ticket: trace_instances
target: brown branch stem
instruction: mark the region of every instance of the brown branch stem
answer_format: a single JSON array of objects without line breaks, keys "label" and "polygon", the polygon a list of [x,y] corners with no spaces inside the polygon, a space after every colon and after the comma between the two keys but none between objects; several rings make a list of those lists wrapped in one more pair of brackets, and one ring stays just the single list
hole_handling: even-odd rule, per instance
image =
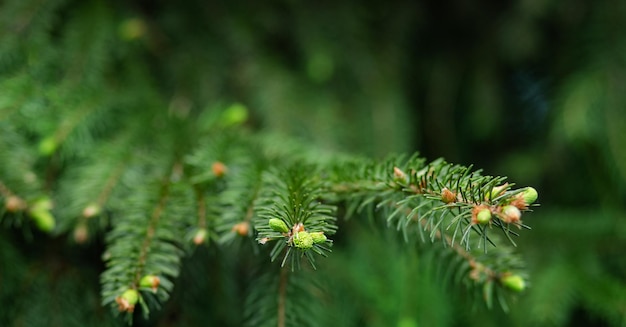
[{"label": "brown branch stem", "polygon": [[[155,229],[159,222],[164,210],[169,194],[169,185],[170,178],[166,178],[163,183],[160,194],[158,203],[152,213],[146,232],[146,237],[141,247],[138,262],[138,266],[133,283],[134,287],[137,285],[143,274],[143,268],[145,265],[149,251],[150,246],[155,235]],[[175,163],[170,174],[174,174],[177,166]]]},{"label": "brown branch stem", "polygon": [[285,327],[286,319],[286,312],[285,308],[287,287],[288,277],[288,271],[286,267],[282,267],[280,273],[279,288],[278,299],[277,322],[277,327]]}]

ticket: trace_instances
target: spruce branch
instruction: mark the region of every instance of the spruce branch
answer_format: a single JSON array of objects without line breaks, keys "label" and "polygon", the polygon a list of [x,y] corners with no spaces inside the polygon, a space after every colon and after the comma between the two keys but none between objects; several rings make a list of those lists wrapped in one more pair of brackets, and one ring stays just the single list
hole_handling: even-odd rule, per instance
[{"label": "spruce branch", "polygon": [[[344,164],[339,162],[330,173],[330,181],[327,185],[332,194],[328,199],[332,201],[343,200],[348,202],[349,214],[361,210],[370,205],[374,205],[386,218],[389,225],[393,225],[407,237],[409,229],[416,221],[420,238],[435,241],[438,232],[444,234],[452,230],[451,243],[459,242],[467,250],[471,250],[471,235],[476,234],[483,249],[487,251],[486,242],[495,245],[486,234],[491,227],[501,230],[509,241],[514,244],[512,237],[519,235],[509,227],[529,228],[521,222],[521,211],[527,211],[534,200],[524,199],[525,191],[535,191],[530,188],[511,190],[511,184],[505,183],[505,177],[482,176],[479,171],[472,171],[470,167],[449,164],[440,159],[426,165],[422,158],[415,156],[404,161],[401,157],[391,158],[380,164],[371,162]],[[479,213],[482,221],[478,220]]]},{"label": "spruce branch", "polygon": [[[149,307],[158,307],[160,302],[165,301],[173,286],[173,279],[178,275],[181,258],[184,254],[182,241],[188,221],[183,217],[191,217],[192,200],[191,189],[184,183],[176,183],[171,180],[171,174],[176,174],[175,167],[166,178],[157,184],[147,183],[136,188],[125,212],[113,221],[115,227],[107,236],[108,249],[105,258],[108,267],[101,277],[103,292],[103,305],[117,303],[119,311],[134,312],[134,303],[124,298],[128,290],[140,291],[135,303],[141,304],[145,317],[149,312]],[[147,276],[158,277],[157,287],[146,287],[142,280]],[[158,193],[154,194],[156,188]]]},{"label": "spruce branch", "polygon": [[210,217],[210,226],[199,227],[208,224],[199,220],[196,235],[211,234],[213,238],[221,244],[232,243],[234,239],[245,238],[251,235],[251,220],[253,213],[253,204],[258,195],[261,182],[261,174],[266,166],[265,160],[238,134],[229,129],[223,129],[214,124],[222,121],[223,114],[203,119],[216,129],[217,133],[202,131],[207,135],[199,141],[193,153],[186,157],[185,162],[189,168],[189,180],[196,190],[198,200],[210,197],[211,202],[204,206],[205,216]]},{"label": "spruce branch", "polygon": [[132,152],[132,147],[127,137],[123,137],[101,146],[92,150],[102,156],[90,157],[79,164],[73,165],[66,170],[65,177],[60,184],[57,201],[66,204],[58,210],[60,218],[58,232],[64,232],[73,228],[74,241],[80,244],[85,242],[108,226],[108,214],[103,214],[123,209],[118,206],[122,200],[130,191],[122,182],[131,164]]},{"label": "spruce branch", "polygon": [[[306,257],[310,264],[315,268],[315,259],[311,252],[324,256],[329,252],[332,241],[324,236],[334,234],[336,229],[334,213],[335,207],[320,202],[322,192],[321,185],[312,178],[315,174],[315,168],[310,165],[296,163],[277,172],[266,172],[263,176],[264,185],[255,208],[257,216],[254,220],[255,229],[259,232],[257,239],[262,245],[275,240],[276,242],[271,252],[272,262],[282,255],[283,259],[280,266],[284,266],[289,258],[292,269],[300,266],[300,257]],[[273,221],[282,222],[284,228],[277,228]]]},{"label": "spruce branch", "polygon": [[[434,237],[443,241],[442,246],[435,248],[435,252],[439,253],[438,260],[441,264],[448,267],[445,272],[440,274],[444,282],[451,280],[456,284],[464,284],[469,288],[479,292],[488,308],[493,308],[494,296],[503,310],[508,312],[507,296],[513,293],[521,292],[524,288],[527,277],[524,273],[525,266],[518,254],[514,253],[510,246],[502,244],[488,252],[484,252],[479,249],[468,250],[463,246],[454,242],[450,236],[437,230]],[[517,279],[516,284],[506,283],[512,278]]]}]

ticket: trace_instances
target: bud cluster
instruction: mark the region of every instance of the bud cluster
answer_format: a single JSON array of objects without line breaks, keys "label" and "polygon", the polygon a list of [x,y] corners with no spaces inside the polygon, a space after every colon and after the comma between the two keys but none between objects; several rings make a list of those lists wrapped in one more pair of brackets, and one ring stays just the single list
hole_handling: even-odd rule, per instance
[{"label": "bud cluster", "polygon": [[498,216],[503,222],[508,223],[520,223],[521,221],[522,210],[526,210],[532,204],[536,201],[538,197],[538,193],[534,188],[530,187],[526,187],[520,192],[514,195],[510,201],[507,201],[507,204],[498,209]]},{"label": "bud cluster", "polygon": [[[517,193],[508,200],[502,205],[494,206],[488,206],[484,204],[475,205],[472,211],[471,219],[472,223],[477,225],[479,224],[484,225],[489,223],[494,215],[503,222],[506,223],[519,224],[521,221],[522,210],[528,209],[528,206],[535,202],[538,196],[537,191],[531,187],[527,187],[521,192]],[[504,184],[493,188],[491,192],[485,197],[487,200],[496,198],[504,194],[509,184]],[[445,199],[448,190],[445,187],[442,193],[442,201],[447,203]]]},{"label": "bud cluster", "polygon": [[[312,248],[314,244],[325,243],[327,239],[323,232],[307,232],[302,223],[295,224],[290,230],[286,223],[286,222],[278,218],[271,218],[268,222],[269,227],[274,231],[282,233],[284,237],[288,237],[287,243],[292,245],[297,248],[304,250]],[[269,239],[265,238],[260,241],[263,245]]]},{"label": "bud cluster", "polygon": [[469,263],[470,267],[472,268],[469,273],[469,278],[477,282],[483,282],[489,280],[497,279],[501,285],[508,289],[517,293],[524,291],[526,287],[526,283],[524,279],[519,275],[511,272],[505,272],[501,274],[497,274],[482,264],[472,259]]}]

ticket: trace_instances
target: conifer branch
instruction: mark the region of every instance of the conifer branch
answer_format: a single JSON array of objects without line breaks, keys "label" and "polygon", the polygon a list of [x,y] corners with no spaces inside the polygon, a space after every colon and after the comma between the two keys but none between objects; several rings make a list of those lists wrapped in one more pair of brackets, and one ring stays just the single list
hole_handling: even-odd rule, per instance
[{"label": "conifer branch", "polygon": [[117,165],[117,166],[106,180],[104,186],[97,197],[95,202],[97,206],[102,207],[106,204],[113,190],[119,182],[126,168],[126,162],[124,162]]},{"label": "conifer branch", "polygon": [[[435,237],[443,241],[443,251],[448,248],[456,256],[462,259],[463,263],[457,260],[449,260],[450,271],[456,270],[456,276],[455,281],[458,283],[463,282],[470,286],[481,290],[482,294],[482,298],[488,307],[492,308],[494,295],[502,307],[506,312],[508,309],[504,293],[519,292],[523,289],[525,283],[523,277],[518,274],[523,273],[524,265],[522,261],[505,245],[501,245],[488,253],[468,250],[457,242],[456,244],[451,237],[436,230]],[[507,284],[505,280],[513,276],[519,280],[516,285]],[[507,289],[507,292],[500,291],[500,289]],[[424,220],[420,224],[427,224]]]},{"label": "conifer branch", "polygon": [[222,225],[219,229],[223,232],[222,241],[231,240],[233,235],[247,237],[251,229],[252,219],[255,213],[254,209],[255,202],[258,198],[262,182],[261,176],[264,169],[264,164],[260,163],[245,163],[240,166],[239,175],[230,176],[229,181],[229,188],[221,195],[223,212],[222,219]]},{"label": "conifer branch", "polygon": [[[533,200],[529,203],[523,198],[527,189],[510,190],[511,184],[504,183],[505,179],[501,177],[481,176],[479,171],[470,172],[472,168],[449,164],[442,160],[437,160],[425,166],[422,158],[414,157],[405,162],[400,158],[392,158],[381,164],[369,163],[360,164],[356,162],[346,165],[342,163],[333,173],[328,188],[334,195],[327,198],[331,201],[348,200],[348,214],[374,204],[378,210],[382,210],[389,224],[395,223],[397,229],[407,237],[407,230],[413,222],[418,222],[420,236],[424,239],[424,233],[428,228],[428,239],[435,241],[437,231],[444,233],[453,227],[452,242],[460,235],[460,243],[470,250],[470,235],[474,233],[484,238],[484,241],[492,243],[486,233],[486,225],[497,227],[504,233],[509,241],[514,244],[511,235],[518,236],[510,229],[510,225],[529,228],[521,223],[521,212],[526,211]],[[353,170],[346,173],[346,169]]]},{"label": "conifer branch", "polygon": [[[161,302],[166,299],[173,286],[170,278],[174,278],[178,275],[180,260],[184,252],[180,241],[185,232],[186,217],[191,217],[192,207],[190,189],[183,183],[172,183],[172,174],[179,174],[176,163],[165,179],[158,183],[159,194],[149,195],[153,191],[152,184],[146,184],[145,188],[134,189],[133,206],[125,211],[123,218],[114,220],[114,229],[107,237],[109,248],[107,258],[107,270],[102,275],[104,304],[116,302],[120,311],[133,312],[136,303],[141,304],[145,316],[149,313],[148,303],[158,307],[159,303],[151,298],[155,296]],[[151,207],[150,214],[146,216],[145,211],[147,207]]]},{"label": "conifer branch", "polygon": [[73,228],[74,241],[79,244],[85,243],[100,231],[106,228],[111,214],[119,210],[123,211],[121,205],[127,195],[131,192],[124,180],[125,175],[131,171],[131,167],[137,159],[132,156],[132,143],[127,135],[122,135],[99,147],[95,147],[91,151],[100,155],[83,159],[80,163],[69,168],[64,172],[65,178],[61,181],[59,195],[55,200],[65,204],[57,210],[59,217],[59,233]]},{"label": "conifer branch", "polygon": [[153,210],[148,223],[145,234],[146,235],[140,248],[135,275],[132,285],[136,286],[143,275],[147,257],[151,244],[155,235],[155,230],[158,224],[161,219],[168,196],[169,189],[169,185],[166,181],[162,186],[158,200],[158,204]]},{"label": "conifer branch", "polygon": [[74,241],[80,244],[86,242],[89,238],[90,231],[89,222],[95,217],[100,215],[114,189],[119,182],[126,168],[126,162],[118,164],[113,170],[107,178],[102,188],[94,201],[87,201],[88,204],[82,206],[82,211],[75,224],[73,233]]},{"label": "conifer branch", "polygon": [[255,209],[257,216],[255,220],[255,227],[259,232],[257,239],[262,245],[272,241],[277,241],[271,252],[272,262],[282,255],[282,267],[289,260],[292,270],[300,266],[300,257],[306,257],[310,264],[315,268],[315,259],[311,252],[324,256],[330,251],[331,242],[326,235],[333,235],[336,229],[334,213],[336,208],[320,202],[322,189],[318,182],[311,178],[315,174],[314,167],[298,163],[278,172],[264,174],[264,188]]}]

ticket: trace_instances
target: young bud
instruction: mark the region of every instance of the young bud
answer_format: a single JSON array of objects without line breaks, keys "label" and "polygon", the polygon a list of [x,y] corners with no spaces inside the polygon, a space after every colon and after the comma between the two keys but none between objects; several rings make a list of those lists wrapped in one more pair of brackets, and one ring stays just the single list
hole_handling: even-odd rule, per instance
[{"label": "young bud", "polygon": [[444,188],[441,193],[441,198],[443,202],[447,204],[456,202],[457,200],[456,194],[448,189],[449,188]]},{"label": "young bud", "polygon": [[401,168],[395,167],[393,172],[394,174],[394,181],[401,184],[408,183],[409,179],[405,172],[400,169]]},{"label": "young bud", "polygon": [[145,275],[140,281],[140,286],[142,287],[151,288],[154,294],[155,292],[156,294],[159,285],[160,283],[160,278],[154,275]]},{"label": "young bud", "polygon": [[493,187],[491,191],[488,196],[487,200],[492,200],[503,194],[506,190],[508,186],[508,182],[504,184],[499,186]]},{"label": "young bud", "polygon": [[201,229],[197,230],[193,238],[193,243],[198,246],[199,245],[205,242],[207,237],[207,233],[206,229]]},{"label": "young bud", "polygon": [[481,209],[476,216],[476,220],[478,224],[482,224],[483,225],[489,223],[491,220],[491,211],[488,209]]},{"label": "young bud", "polygon": [[243,104],[239,103],[235,103],[230,106],[222,113],[221,118],[221,125],[225,127],[235,126],[243,124],[248,118],[248,109]]},{"label": "young bud", "polygon": [[221,162],[217,161],[212,164],[212,171],[215,176],[219,178],[219,177],[223,177],[227,172],[227,167]]},{"label": "young bud", "polygon": [[512,205],[507,205],[502,208],[502,220],[506,223],[515,223],[519,222],[521,218],[521,214],[520,210],[516,207]]},{"label": "young bud", "polygon": [[235,231],[238,235],[243,236],[247,236],[248,234],[250,225],[249,224],[247,221],[243,221],[236,224],[232,227],[232,231]]},{"label": "young bud", "polygon": [[31,218],[32,218],[36,225],[40,230],[44,232],[48,232],[52,231],[55,227],[55,221],[52,215],[49,210],[45,209],[32,209],[28,211]]},{"label": "young bud", "polygon": [[89,234],[87,225],[83,223],[79,223],[74,229],[73,235],[75,242],[79,244],[83,244],[88,240]]},{"label": "young bud", "polygon": [[536,201],[538,197],[538,192],[532,187],[526,187],[524,192],[521,193],[524,200],[526,204],[530,205]]},{"label": "young bud", "polygon": [[323,232],[312,232],[308,234],[310,234],[312,238],[314,243],[316,243],[316,244],[325,242],[327,239]]},{"label": "young bud", "polygon": [[90,204],[84,208],[82,213],[83,217],[88,218],[90,218],[96,216],[101,212],[101,207],[97,204],[93,203],[91,204]]},{"label": "young bud", "polygon": [[17,196],[13,195],[9,196],[5,199],[5,209],[9,212],[17,212],[25,209],[26,207],[26,203],[22,199]]},{"label": "young bud", "polygon": [[295,234],[293,238],[293,243],[295,247],[299,248],[304,250],[309,249],[313,246],[314,241],[312,237],[308,232],[304,231]]},{"label": "young bud", "polygon": [[477,205],[472,209],[471,216],[471,220],[472,224],[487,224],[491,219],[491,211],[489,207],[485,205]]},{"label": "young bud", "polygon": [[500,278],[501,283],[506,287],[513,291],[518,292],[522,292],[525,288],[525,282],[521,276],[515,274],[507,273]]},{"label": "young bud", "polygon": [[39,154],[46,157],[51,155],[56,151],[59,144],[54,136],[49,136],[51,137],[47,137],[40,141],[38,148]]},{"label": "young bud", "polygon": [[285,222],[281,219],[277,218],[272,218],[270,219],[269,220],[269,227],[273,230],[277,232],[286,233],[290,230],[289,229]]},{"label": "young bud", "polygon": [[134,289],[127,289],[122,295],[117,297],[115,301],[118,305],[118,310],[122,312],[128,312],[133,313],[135,306],[139,299],[139,293]]}]

